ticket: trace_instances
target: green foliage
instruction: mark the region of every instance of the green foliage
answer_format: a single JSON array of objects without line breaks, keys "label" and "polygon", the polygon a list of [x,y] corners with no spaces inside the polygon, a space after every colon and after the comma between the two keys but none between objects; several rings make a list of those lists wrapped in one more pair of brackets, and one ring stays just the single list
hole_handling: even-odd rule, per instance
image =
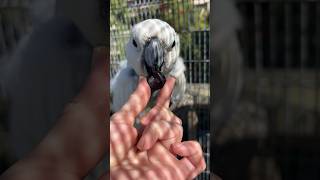
[{"label": "green foliage", "polygon": [[209,27],[209,13],[206,6],[196,6],[192,4],[193,0],[167,0],[169,1],[165,1],[162,10],[161,15],[163,20],[167,22],[176,29],[179,33],[183,31],[191,31],[204,29],[208,29]]},{"label": "green foliage", "polygon": [[[178,32],[180,36],[181,46],[181,56],[185,58],[188,57],[188,59],[201,59],[201,55],[202,47],[193,45],[195,44],[195,39],[193,38],[191,33],[195,31],[201,31],[199,30],[209,29],[209,13],[206,7],[202,6],[196,6],[192,4],[193,0],[168,0],[164,5],[163,10],[161,14],[163,20],[167,22]],[[190,58],[189,53],[191,56]]]},{"label": "green foliage", "polygon": [[128,27],[125,17],[128,17],[129,13],[129,10],[127,5],[127,1],[125,0],[111,0],[110,7],[111,7],[110,16],[110,28],[114,28],[115,27],[118,29],[124,29]]},{"label": "green foliage", "polygon": [[[191,33],[195,31],[201,31],[199,30],[209,29],[209,13],[206,6],[197,6],[193,4],[194,0],[164,0],[158,5],[148,5],[147,9],[151,14],[155,14],[157,10],[161,13],[159,18],[169,23],[176,31],[180,35],[181,53],[183,57],[187,57],[195,59],[200,59],[201,47],[194,45],[195,41],[192,37]],[[115,29],[116,32],[123,31],[121,32],[128,31],[130,27],[130,23],[132,18],[136,19],[138,22],[144,20],[138,15],[142,10],[138,8],[129,8],[126,0],[111,0],[111,9],[110,16],[111,30]],[[124,38],[119,38],[121,39],[117,39],[117,43],[116,48],[121,51],[119,56],[124,59],[124,47],[126,43]],[[188,52],[190,48],[193,52]],[[192,57],[188,56],[190,53]]]}]

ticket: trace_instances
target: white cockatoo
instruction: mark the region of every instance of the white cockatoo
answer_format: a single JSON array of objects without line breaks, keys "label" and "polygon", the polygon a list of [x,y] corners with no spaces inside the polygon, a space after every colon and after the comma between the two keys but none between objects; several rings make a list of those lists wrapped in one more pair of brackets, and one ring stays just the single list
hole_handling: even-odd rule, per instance
[{"label": "white cockatoo", "polygon": [[119,110],[133,92],[137,86],[139,78],[139,76],[146,76],[152,92],[151,103],[157,95],[158,90],[162,88],[166,81],[166,77],[171,76],[175,77],[176,79],[175,85],[170,99],[171,103],[170,108],[172,109],[178,106],[183,98],[186,86],[186,79],[184,73],[185,69],[186,69],[182,58],[179,56],[180,52],[180,42],[178,34],[175,31],[168,23],[158,19],[148,19],[133,26],[129,40],[126,46],[126,61],[121,66],[117,73],[111,81],[111,96],[112,100],[111,109],[114,112]]}]

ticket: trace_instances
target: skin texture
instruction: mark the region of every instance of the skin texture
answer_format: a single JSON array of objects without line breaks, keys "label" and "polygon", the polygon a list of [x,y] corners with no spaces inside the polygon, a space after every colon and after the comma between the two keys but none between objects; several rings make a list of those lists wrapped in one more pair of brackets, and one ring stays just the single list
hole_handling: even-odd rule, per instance
[{"label": "skin texture", "polygon": [[[141,131],[141,137],[133,125],[134,119],[143,109],[150,97],[150,89],[145,79],[141,78],[138,86],[136,90],[131,96],[128,102],[122,107],[120,111],[114,114],[110,123],[110,136],[107,128],[109,128],[107,116],[109,113],[109,107],[108,98],[109,90],[106,86],[108,79],[106,55],[106,48],[96,48],[93,53],[92,72],[82,90],[76,98],[68,105],[55,126],[35,149],[24,158],[18,161],[3,174],[1,175],[0,179],[13,180],[32,180],[49,179],[74,180],[83,179],[101,160],[107,153],[107,144],[110,144],[110,172],[105,172],[101,179],[137,179],[164,179],[168,180],[191,179],[204,170],[205,166],[201,148],[197,142],[189,141],[181,143],[182,133],[181,120],[172,114],[168,109],[169,102],[168,102],[175,80],[174,78],[169,78],[165,86],[162,90],[156,106],[147,114],[142,119],[142,123],[144,127]],[[183,157],[180,161],[175,156],[175,155]]]},{"label": "skin texture", "polygon": [[[194,179],[206,166],[202,154],[202,150],[198,142],[192,141],[181,142],[183,132],[181,120],[172,113],[169,109],[170,96],[176,79],[170,77],[159,95],[156,105],[146,115],[141,118],[141,122],[143,126],[142,134],[139,140],[139,132],[134,126],[134,121],[138,114],[143,111],[149,100],[151,92],[147,82],[145,78],[140,78],[139,84],[136,90],[130,97],[127,103],[116,113],[111,117],[110,128],[110,132],[118,132],[116,133],[111,133],[110,142],[110,153],[111,171],[110,175],[111,179],[119,179],[123,180],[138,179],[180,180],[187,179]],[[181,160],[176,159],[176,155],[182,156]],[[106,173],[105,177],[109,176]]]}]

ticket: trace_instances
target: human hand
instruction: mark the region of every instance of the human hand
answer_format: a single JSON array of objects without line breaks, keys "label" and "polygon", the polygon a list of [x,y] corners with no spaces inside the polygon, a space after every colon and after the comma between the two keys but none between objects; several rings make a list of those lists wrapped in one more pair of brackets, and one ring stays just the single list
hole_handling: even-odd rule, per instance
[{"label": "human hand", "polygon": [[[17,162],[4,173],[0,178],[13,180],[26,179],[83,179],[88,173],[102,159],[106,152],[108,141],[107,120],[106,115],[109,111],[107,102],[108,88],[105,84],[108,78],[106,58],[106,49],[100,50],[96,49],[93,58],[92,72],[87,82],[82,90],[75,100],[66,107],[65,111],[55,126],[42,141],[28,156]],[[177,119],[173,118],[171,123],[176,122],[172,127],[166,130],[172,132],[176,138],[169,139],[169,143],[165,143],[167,139],[159,134],[157,142],[147,151],[139,152],[135,146],[138,136],[137,130],[133,128],[134,119],[144,108],[150,96],[150,90],[148,85],[144,79],[143,82],[136,91],[127,104],[130,104],[121,111],[122,118],[110,124],[110,130],[112,130],[112,135],[120,135],[110,137],[110,142],[113,147],[118,147],[110,154],[111,166],[114,161],[110,175],[115,178],[127,177],[127,179],[136,179],[136,170],[142,170],[137,179],[155,179],[154,173],[161,173],[158,179],[186,179],[194,177],[205,167],[201,149],[198,143],[194,142],[185,142],[179,147],[181,137],[179,136],[178,123]],[[147,129],[148,123],[151,127],[151,123],[156,118],[149,118],[150,122],[145,124]],[[181,160],[176,159],[175,154],[185,157]],[[128,170],[128,165],[134,165],[134,168]],[[159,121],[171,119],[163,117]],[[123,141],[119,141],[120,137],[126,137]],[[159,114],[165,115],[167,113],[161,113],[159,108],[158,110]],[[137,100],[143,102],[140,104],[136,103]],[[107,175],[101,177],[108,179]],[[144,133],[147,138],[149,133]],[[169,147],[170,143],[175,143]],[[164,142],[162,145],[161,138]],[[165,157],[165,161],[161,160]]]},{"label": "human hand", "polygon": [[155,105],[146,115],[142,117],[140,121],[144,128],[143,133],[137,145],[138,149],[142,151],[150,149],[158,140],[170,151],[170,145],[177,142],[181,142],[183,134],[182,122],[181,119],[174,115],[169,108],[170,100],[172,91],[174,87],[176,78],[172,77],[168,77],[166,81],[165,85],[161,90],[158,97]]},{"label": "human hand", "polygon": [[[145,128],[137,146],[138,134],[137,130],[133,126],[135,118],[146,106],[150,97],[150,89],[145,79],[142,77],[135,92],[130,97],[127,103],[123,106],[121,110],[113,115],[110,124],[110,166],[111,170],[110,174],[111,178],[118,179],[191,179],[198,175],[205,167],[205,163],[202,155],[202,151],[200,146],[197,142],[191,141],[180,143],[182,136],[182,131],[181,120],[168,110],[169,100],[174,83],[174,78],[169,78],[166,85],[161,91],[155,107],[151,111],[153,115],[148,114],[142,118],[143,124]],[[178,155],[183,157],[180,161],[174,155]],[[155,111],[158,114],[153,114]]]}]

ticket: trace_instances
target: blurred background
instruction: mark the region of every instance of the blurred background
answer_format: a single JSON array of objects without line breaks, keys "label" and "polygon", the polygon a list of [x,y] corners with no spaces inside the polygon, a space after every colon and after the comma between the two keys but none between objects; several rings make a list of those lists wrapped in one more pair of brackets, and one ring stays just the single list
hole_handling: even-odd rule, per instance
[{"label": "blurred background", "polygon": [[[106,45],[109,40],[105,33],[106,16],[107,8],[103,6],[104,1],[96,0],[0,0],[0,175],[15,162],[26,155],[36,146],[52,127],[63,111],[65,105],[77,95],[82,87],[90,71],[93,47]],[[106,164],[101,164],[89,174],[86,179],[97,179],[106,168]]]},{"label": "blurred background", "polygon": [[280,1],[272,0],[214,0],[212,5],[213,23],[212,27],[213,31],[213,64],[214,68],[213,77],[213,130],[211,148],[211,166],[214,172],[224,179],[267,180],[299,180],[304,179],[313,180],[320,179],[320,168],[318,164],[320,160],[319,132],[320,128],[319,122],[319,104],[320,24],[320,2],[308,0],[284,0]]},{"label": "blurred background", "polygon": [[1,0],[0,3],[0,83],[0,146],[0,173],[2,173],[15,159],[13,154],[11,153],[9,137],[9,130],[8,113],[9,109],[8,100],[5,98],[6,94],[3,82],[4,71],[4,67],[6,63],[10,61],[10,56],[13,51],[17,48],[19,42],[22,38],[24,36],[30,32],[32,28],[32,21],[31,8],[30,6],[31,2],[23,1],[7,1]]},{"label": "blurred background", "polygon": [[185,73],[187,81],[187,86],[184,101],[181,105],[173,111],[183,120],[184,132],[184,139],[194,139],[200,142],[204,151],[207,164],[207,168],[205,172],[200,175],[197,179],[209,179],[210,171],[210,149],[210,115],[209,111],[210,103],[210,63],[209,48],[210,28],[209,24],[210,4],[210,0],[111,0],[110,9],[110,55],[111,59],[110,63],[111,67],[110,72],[112,78],[119,68],[120,63],[125,60],[125,45],[127,44],[132,26],[146,19],[155,18],[163,20],[170,24],[180,36],[181,52],[180,56],[183,58],[187,69]]}]

